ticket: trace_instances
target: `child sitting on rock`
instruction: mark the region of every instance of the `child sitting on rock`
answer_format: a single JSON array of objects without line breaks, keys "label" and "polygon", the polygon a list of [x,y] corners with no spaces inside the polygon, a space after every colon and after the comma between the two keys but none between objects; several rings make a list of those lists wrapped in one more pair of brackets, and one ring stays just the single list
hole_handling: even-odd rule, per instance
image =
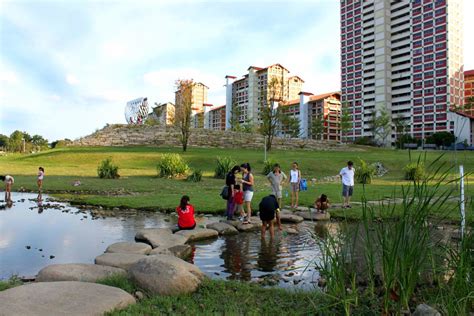
[{"label": "child sitting on rock", "polygon": [[194,207],[189,203],[190,199],[188,196],[184,195],[181,199],[180,204],[177,208],[176,210],[178,215],[178,226],[180,230],[191,230],[195,228],[196,227],[196,223],[194,217]]},{"label": "child sitting on rock", "polygon": [[315,207],[318,213],[325,213],[328,208],[330,207],[329,200],[325,194],[321,194],[321,196],[315,200]]}]

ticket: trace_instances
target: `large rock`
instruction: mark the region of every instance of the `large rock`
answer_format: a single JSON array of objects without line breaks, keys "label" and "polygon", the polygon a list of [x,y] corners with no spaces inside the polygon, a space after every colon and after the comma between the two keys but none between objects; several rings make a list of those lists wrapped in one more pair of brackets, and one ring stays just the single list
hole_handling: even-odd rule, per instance
[{"label": "large rock", "polygon": [[71,316],[102,315],[107,312],[117,309],[122,309],[135,302],[135,298],[121,289],[100,284],[72,281],[65,281],[63,282],[48,282],[32,283],[13,288],[0,292],[0,315],[5,316],[11,316],[15,315],[27,316],[32,315],[37,316],[64,315]]},{"label": "large rock", "polygon": [[259,230],[261,227],[262,223],[260,220],[252,219],[250,224],[245,224],[241,222],[237,224],[237,227],[236,227],[238,231],[245,232]]},{"label": "large rock", "polygon": [[305,219],[302,217],[297,215],[284,212],[281,212],[280,215],[280,219],[282,223],[299,223],[303,221]]},{"label": "large rock", "polygon": [[419,304],[416,308],[413,314],[413,316],[441,316],[441,315],[437,310],[426,304]]},{"label": "large rock", "polygon": [[131,242],[117,242],[107,247],[106,251],[104,252],[109,253],[123,253],[140,254],[145,255],[149,254],[152,249],[152,248],[149,244],[139,242],[135,243]]},{"label": "large rock", "polygon": [[181,245],[185,244],[188,240],[187,238],[181,235],[173,234],[171,230],[166,228],[157,228],[159,229],[152,228],[147,229],[143,229],[138,232],[134,238],[138,241],[144,241],[149,244],[154,248],[168,249],[169,248],[177,245]]},{"label": "large rock", "polygon": [[146,255],[133,254],[113,253],[105,253],[95,258],[95,264],[121,268],[127,270],[132,265],[141,259],[146,258]]},{"label": "large rock", "polygon": [[102,265],[86,264],[52,264],[40,270],[36,278],[36,281],[41,282],[66,281],[96,282],[98,280],[114,275],[126,275],[126,271],[124,269]]},{"label": "large rock", "polygon": [[166,249],[158,248],[153,249],[150,253],[150,255],[172,255],[181,259],[185,259],[189,257],[192,253],[193,248],[189,245],[185,244],[186,245],[177,245]]},{"label": "large rock", "polygon": [[137,262],[129,270],[129,278],[141,288],[153,294],[164,295],[176,295],[184,293],[191,293],[195,291],[205,276],[198,267],[174,256],[161,255],[157,256],[150,256]]},{"label": "large rock", "polygon": [[191,242],[208,239],[218,237],[218,233],[216,230],[203,228],[196,228],[192,230],[181,230],[175,233],[175,235],[179,235],[184,237],[187,238],[187,242]]},{"label": "large rock", "polygon": [[321,221],[325,221],[330,220],[330,213],[326,211],[325,213],[321,213],[316,211],[315,209],[311,209],[311,211],[301,211],[294,213],[297,215],[302,217],[306,220]]},{"label": "large rock", "polygon": [[206,228],[211,229],[217,231],[219,235],[233,235],[238,234],[238,231],[234,226],[227,223],[221,222],[216,222],[207,225]]}]

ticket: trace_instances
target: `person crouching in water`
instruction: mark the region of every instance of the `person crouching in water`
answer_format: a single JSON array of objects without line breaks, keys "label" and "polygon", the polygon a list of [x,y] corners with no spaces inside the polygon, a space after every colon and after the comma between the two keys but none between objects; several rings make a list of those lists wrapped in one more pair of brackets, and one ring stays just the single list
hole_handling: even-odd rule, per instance
[{"label": "person crouching in water", "polygon": [[274,236],[274,221],[276,212],[279,211],[279,205],[277,199],[275,195],[271,194],[271,195],[264,197],[261,201],[259,205],[259,214],[261,221],[262,219],[261,236],[263,238],[265,238],[266,231],[268,226],[270,233],[270,237],[273,238]]},{"label": "person crouching in water", "polygon": [[320,213],[326,213],[326,211],[330,206],[329,200],[325,194],[321,194],[321,196],[320,197],[316,199],[315,204],[316,211]]},{"label": "person crouching in water", "polygon": [[7,202],[7,203],[12,201],[11,196],[11,192],[12,186],[14,183],[14,179],[13,177],[9,175],[4,175],[6,176],[0,176],[0,181],[3,181],[5,184],[5,202]]},{"label": "person crouching in water", "polygon": [[196,223],[194,217],[194,206],[189,203],[190,199],[189,197],[185,195],[181,199],[180,204],[177,208],[178,218],[178,228],[181,230],[191,230],[195,228],[196,227]]}]

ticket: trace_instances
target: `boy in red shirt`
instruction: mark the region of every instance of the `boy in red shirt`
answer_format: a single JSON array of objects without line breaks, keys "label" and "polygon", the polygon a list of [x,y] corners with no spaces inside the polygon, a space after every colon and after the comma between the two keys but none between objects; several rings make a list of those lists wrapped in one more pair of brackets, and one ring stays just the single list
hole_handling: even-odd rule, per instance
[{"label": "boy in red shirt", "polygon": [[178,214],[178,226],[180,230],[191,230],[195,228],[196,224],[194,217],[194,207],[189,203],[190,199],[189,197],[185,195],[181,199],[180,204],[177,208],[176,210]]},{"label": "boy in red shirt", "polygon": [[239,212],[240,216],[239,218],[242,222],[244,220],[245,214],[243,210],[243,196],[244,194],[242,190],[240,185],[235,185],[234,188],[234,196],[235,208],[234,213],[237,212]]}]

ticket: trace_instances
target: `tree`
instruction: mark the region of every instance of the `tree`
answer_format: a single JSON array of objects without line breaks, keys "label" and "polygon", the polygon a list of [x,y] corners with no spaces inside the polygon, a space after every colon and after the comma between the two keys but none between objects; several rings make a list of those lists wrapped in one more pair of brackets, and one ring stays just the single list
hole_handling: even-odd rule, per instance
[{"label": "tree", "polygon": [[300,126],[299,119],[295,117],[281,114],[281,122],[282,128],[285,132],[286,134],[290,135],[290,137],[294,138],[298,138],[300,135]]},{"label": "tree", "polygon": [[455,137],[452,133],[445,131],[441,132],[437,132],[433,134],[426,138],[426,143],[431,144],[436,144],[438,147],[443,146],[447,147],[448,146],[455,142]]},{"label": "tree", "polygon": [[340,126],[341,134],[340,138],[341,140],[341,144],[343,141],[343,135],[351,131],[352,127],[352,117],[348,108],[347,103],[345,103],[341,105],[341,113]]},{"label": "tree", "polygon": [[8,143],[8,150],[14,152],[22,152],[23,150],[23,132],[16,130],[10,135]]},{"label": "tree", "polygon": [[391,119],[388,113],[384,110],[379,111],[375,110],[372,113],[372,117],[370,123],[372,134],[375,142],[381,145],[386,144],[386,139],[391,133]]},{"label": "tree", "polygon": [[266,147],[267,151],[271,150],[273,140],[278,130],[281,120],[282,116],[280,108],[277,106],[278,102],[283,101],[283,79],[281,80],[275,77],[274,77],[268,82],[266,90],[261,89],[259,96],[259,101],[261,118],[260,133],[267,138]]},{"label": "tree", "polygon": [[31,139],[31,143],[35,146],[40,147],[47,147],[48,145],[48,140],[43,138],[42,136],[38,135],[33,135]]},{"label": "tree", "polygon": [[321,140],[323,135],[324,135],[324,120],[322,117],[322,115],[319,115],[312,121],[311,126],[311,134],[312,138],[316,139]]},{"label": "tree", "polygon": [[187,149],[188,141],[189,140],[191,124],[192,120],[192,92],[194,84],[193,79],[189,80],[177,80],[176,83],[177,90],[175,112],[175,125],[177,126],[181,133],[179,137],[184,153]]},{"label": "tree", "polygon": [[398,148],[402,148],[404,142],[399,142],[398,140],[400,135],[404,136],[409,125],[409,122],[407,118],[402,116],[403,115],[398,115],[397,117],[392,120],[393,125],[395,132],[396,140],[396,144],[401,146]]},{"label": "tree", "polygon": [[8,145],[9,137],[5,135],[1,134],[0,135],[0,147],[7,147]]}]

